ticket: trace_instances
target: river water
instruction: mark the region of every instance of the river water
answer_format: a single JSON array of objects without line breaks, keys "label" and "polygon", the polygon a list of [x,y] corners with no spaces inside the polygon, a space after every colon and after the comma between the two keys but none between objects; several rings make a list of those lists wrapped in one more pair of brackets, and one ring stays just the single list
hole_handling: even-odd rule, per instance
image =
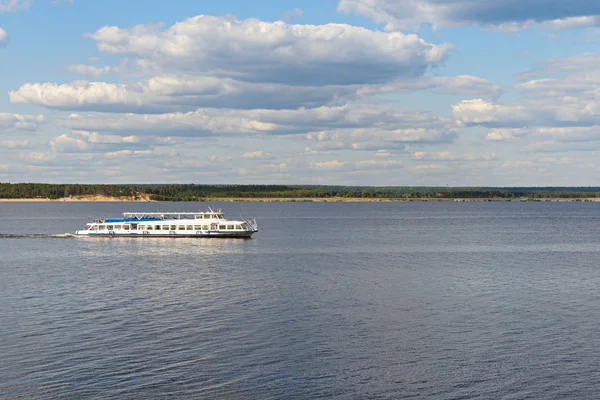
[{"label": "river water", "polygon": [[252,239],[80,238],[53,236],[74,231],[95,218],[114,217],[125,211],[195,211],[206,206],[202,203],[0,203],[0,398],[112,398],[311,399],[320,398],[534,399],[597,398],[600,391],[600,204],[588,203],[216,203],[228,217],[256,217],[260,230]]}]

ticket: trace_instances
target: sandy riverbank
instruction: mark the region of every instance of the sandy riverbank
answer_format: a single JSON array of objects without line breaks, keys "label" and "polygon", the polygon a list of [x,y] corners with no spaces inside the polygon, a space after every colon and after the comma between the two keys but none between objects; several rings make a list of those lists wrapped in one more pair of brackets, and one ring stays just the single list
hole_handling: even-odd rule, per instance
[{"label": "sandy riverbank", "polygon": [[145,196],[141,196],[137,199],[131,196],[114,197],[110,196],[90,195],[92,196],[75,196],[64,198],[55,199],[43,198],[30,198],[8,199],[4,198],[0,200],[0,202],[150,202],[149,197]]}]

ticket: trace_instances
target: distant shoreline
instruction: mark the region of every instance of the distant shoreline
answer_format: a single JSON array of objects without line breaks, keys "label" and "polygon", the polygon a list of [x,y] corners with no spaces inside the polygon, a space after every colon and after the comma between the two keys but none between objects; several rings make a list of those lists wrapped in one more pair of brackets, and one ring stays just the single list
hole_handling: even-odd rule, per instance
[{"label": "distant shoreline", "polygon": [[[203,198],[197,203],[224,202],[314,202],[321,203],[352,202],[359,203],[382,202],[600,202],[600,198],[525,198],[376,198],[328,197],[326,198]],[[44,198],[0,198],[0,202],[99,202],[158,202],[145,196],[136,199],[132,197],[122,197],[100,196],[76,196],[65,198],[54,199]]]}]

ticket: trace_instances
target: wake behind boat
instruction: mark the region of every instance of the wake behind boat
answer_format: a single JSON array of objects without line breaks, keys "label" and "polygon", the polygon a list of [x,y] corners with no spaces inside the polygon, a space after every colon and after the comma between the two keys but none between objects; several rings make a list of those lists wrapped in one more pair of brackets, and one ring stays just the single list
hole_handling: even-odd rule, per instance
[{"label": "wake behind boat", "polygon": [[76,231],[76,236],[95,237],[99,236],[106,237],[211,237],[230,238],[249,238],[258,230],[256,221],[244,218],[240,220],[226,220],[221,210],[215,211],[209,208],[207,212],[167,212],[145,213],[123,213],[123,218],[103,219],[97,219],[91,223],[87,223],[85,229]]}]

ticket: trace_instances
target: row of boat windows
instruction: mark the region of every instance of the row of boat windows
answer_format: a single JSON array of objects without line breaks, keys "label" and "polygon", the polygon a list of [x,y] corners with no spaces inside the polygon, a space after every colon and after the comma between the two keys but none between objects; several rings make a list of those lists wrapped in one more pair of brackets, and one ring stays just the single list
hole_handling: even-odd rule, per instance
[{"label": "row of boat windows", "polygon": [[[209,225],[138,225],[137,230],[147,231],[154,230],[163,230],[168,231],[181,230],[179,231],[188,230],[207,230],[211,229],[228,230],[239,230],[246,229],[246,224],[238,225],[222,225],[213,224]],[[89,230],[105,230],[103,229],[112,230],[130,230],[130,225],[94,225],[89,228]]]}]

